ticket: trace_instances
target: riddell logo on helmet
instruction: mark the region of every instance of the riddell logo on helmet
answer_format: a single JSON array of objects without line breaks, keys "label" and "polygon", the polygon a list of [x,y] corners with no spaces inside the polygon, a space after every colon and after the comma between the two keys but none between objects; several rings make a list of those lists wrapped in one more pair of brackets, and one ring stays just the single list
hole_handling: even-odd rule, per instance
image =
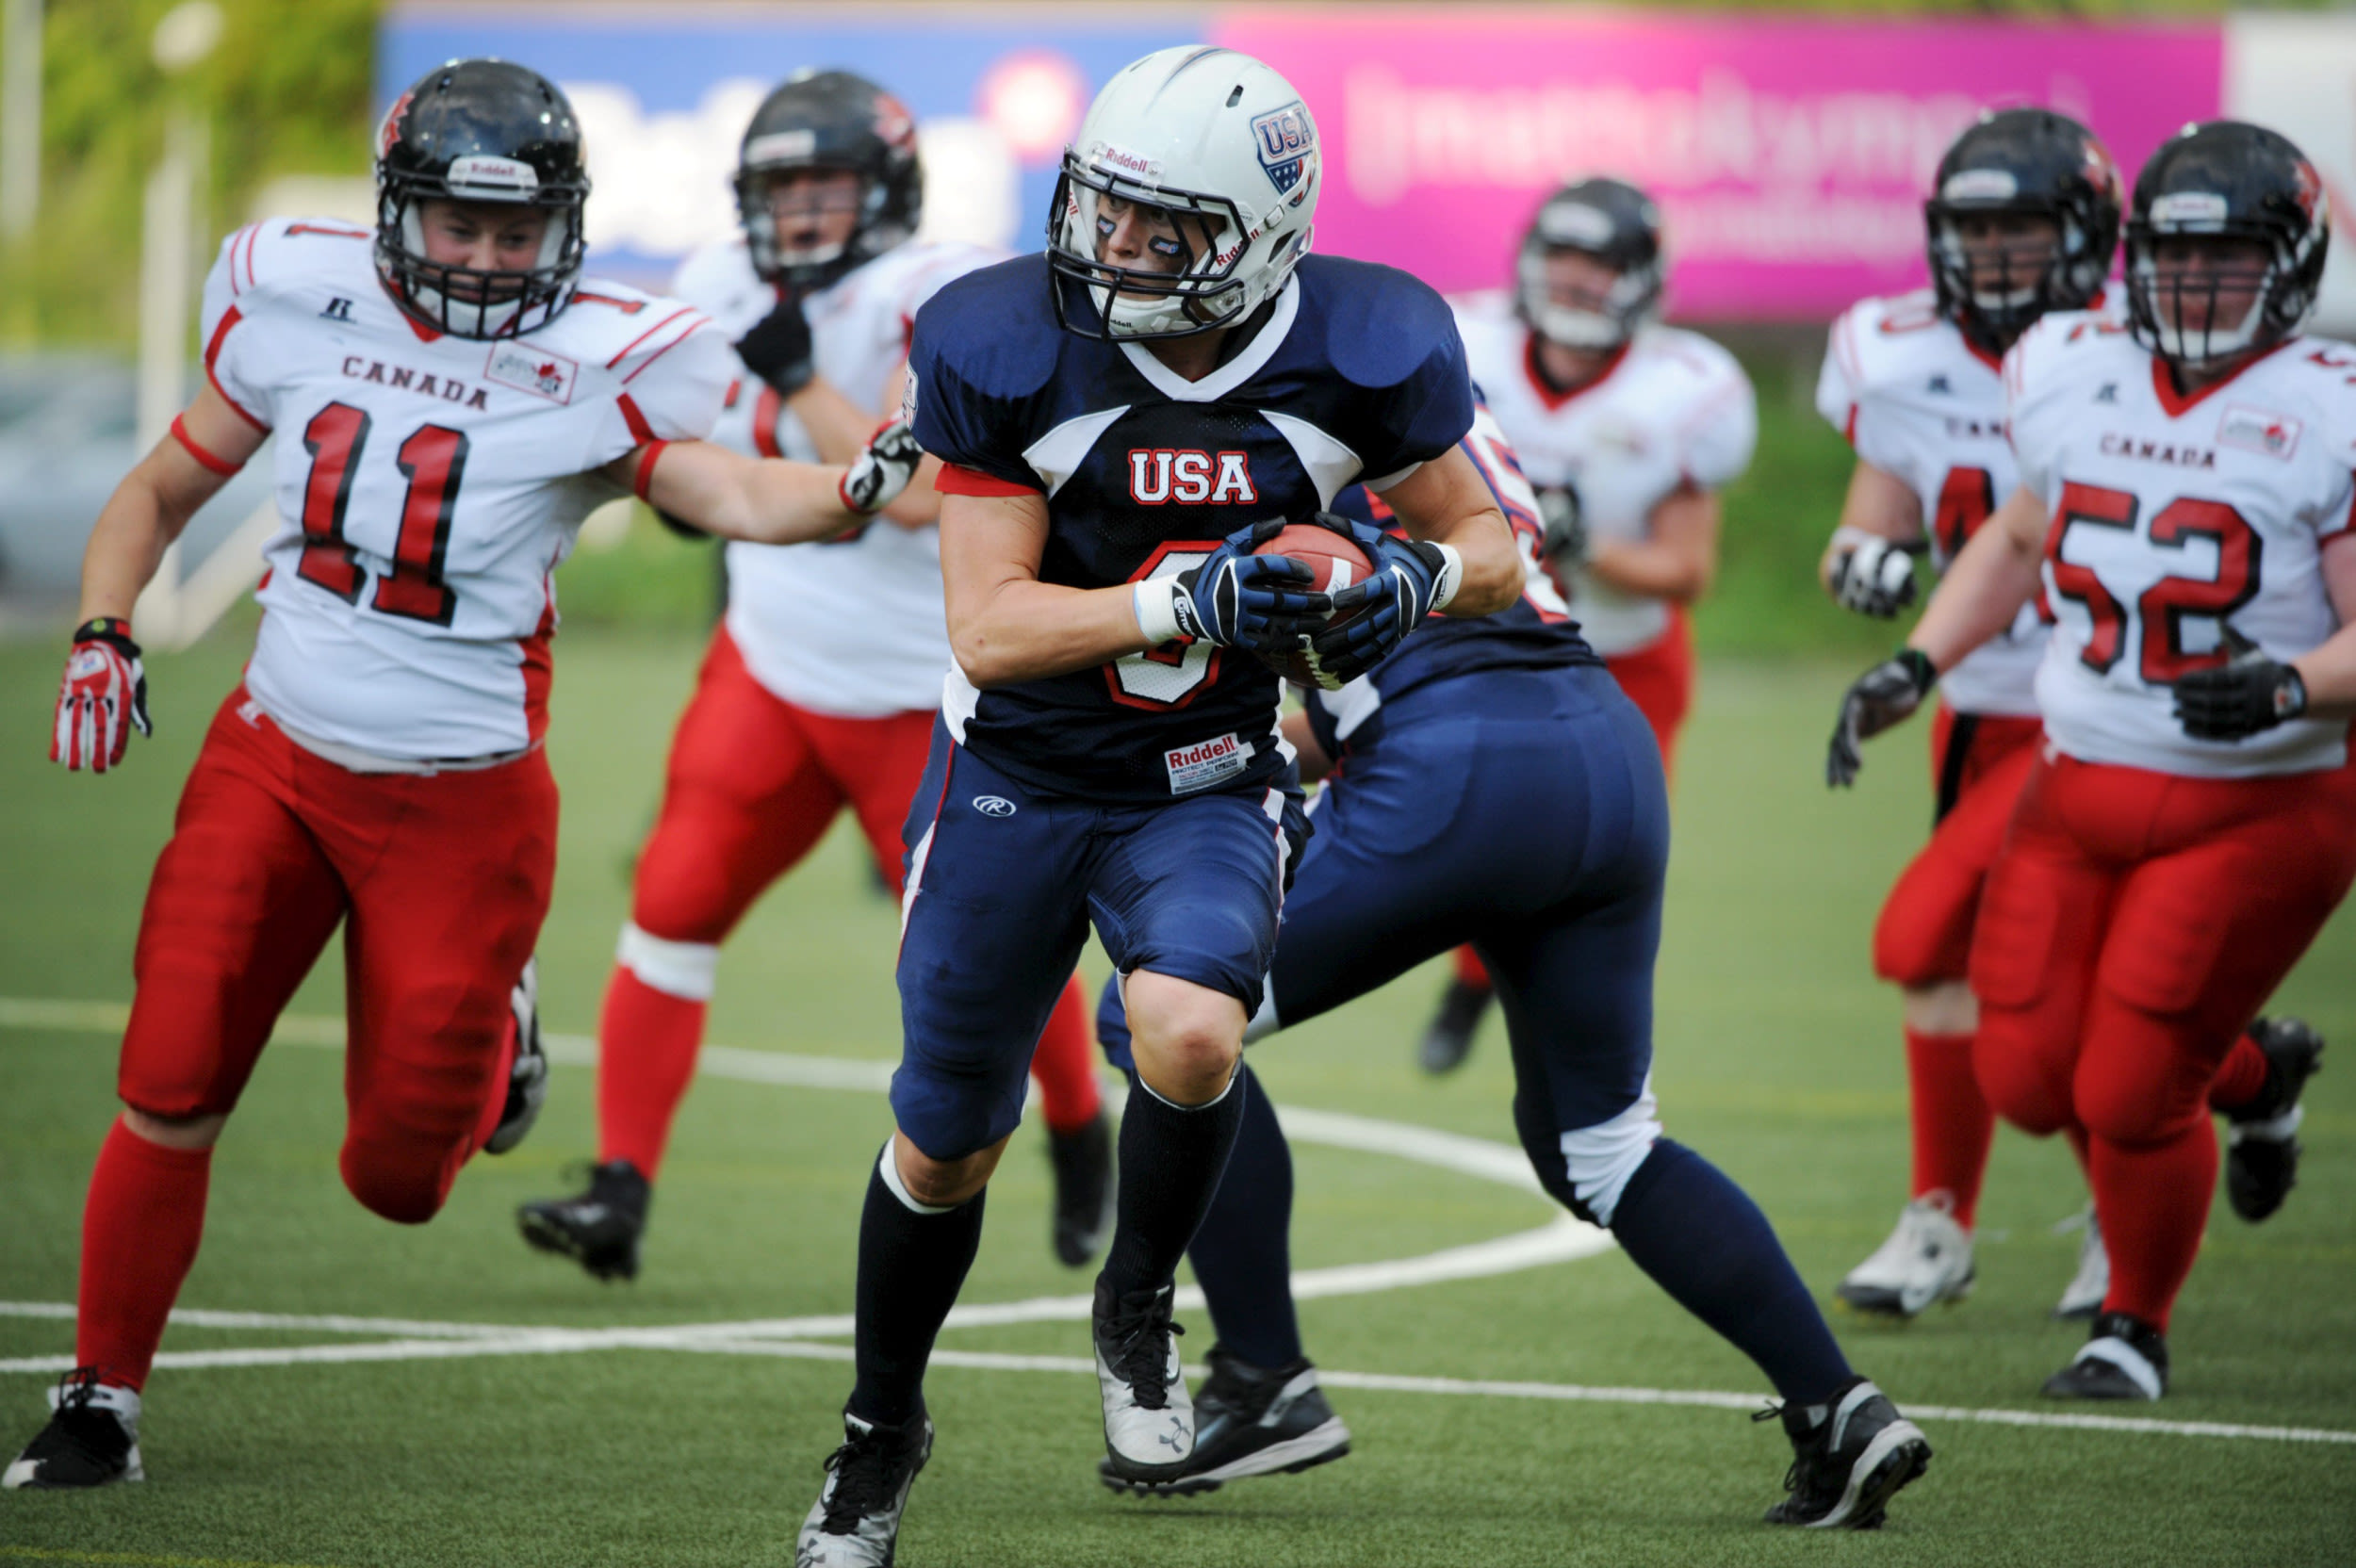
[{"label": "riddell logo on helmet", "polygon": [[1186,504],[1255,504],[1258,498],[1248,469],[1247,453],[1236,451],[1207,452],[1200,449],[1132,449],[1128,454],[1132,499],[1141,505]]}]

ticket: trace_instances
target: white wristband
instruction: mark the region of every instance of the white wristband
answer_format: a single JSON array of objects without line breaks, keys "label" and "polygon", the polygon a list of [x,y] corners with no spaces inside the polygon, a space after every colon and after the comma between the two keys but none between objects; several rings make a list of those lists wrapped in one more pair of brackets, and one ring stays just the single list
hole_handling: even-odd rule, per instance
[{"label": "white wristband", "polygon": [[1444,610],[1456,595],[1464,578],[1461,554],[1454,547],[1439,542],[1433,546],[1444,557],[1445,564],[1435,580],[1432,610]]},{"label": "white wristband", "polygon": [[1183,591],[1173,578],[1141,580],[1133,588],[1133,610],[1140,629],[1150,646],[1158,647],[1177,638],[1181,632],[1181,622],[1176,607],[1176,595]]}]

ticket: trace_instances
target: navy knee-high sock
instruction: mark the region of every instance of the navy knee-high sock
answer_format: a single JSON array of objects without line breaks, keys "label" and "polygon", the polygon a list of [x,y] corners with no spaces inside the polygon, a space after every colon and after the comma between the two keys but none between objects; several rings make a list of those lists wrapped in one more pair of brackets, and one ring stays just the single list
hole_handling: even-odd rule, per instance
[{"label": "navy knee-high sock", "polygon": [[[856,1293],[856,1383],[848,1407],[851,1413],[865,1421],[898,1427],[924,1412],[923,1379],[937,1332],[954,1304],[979,1247],[987,1189],[957,1207],[920,1213],[886,1181],[881,1161],[872,1170],[861,1218]],[[881,1160],[892,1160],[892,1146],[887,1144]]]},{"label": "navy knee-high sock", "polygon": [[1248,1091],[1240,1068],[1219,1098],[1200,1106],[1183,1107],[1169,1102],[1138,1082],[1122,1111],[1118,1159],[1119,1184],[1116,1229],[1102,1276],[1119,1297],[1169,1285],[1217,1190],[1242,1121]]},{"label": "navy knee-high sock", "polygon": [[1241,1127],[1219,1186],[1186,1254],[1204,1292],[1220,1346],[1245,1362],[1266,1369],[1284,1366],[1303,1358],[1290,1282],[1288,1234],[1293,1197],[1293,1175],[1289,1149],[1272,1107],[1247,1065],[1238,1089],[1248,1092]]},{"label": "navy knee-high sock", "polygon": [[1852,1373],[1811,1297],[1790,1262],[1765,1216],[1739,1186],[1696,1152],[1663,1137],[1629,1179],[1613,1212],[1610,1228],[1628,1255],[1675,1299],[1756,1362],[1789,1404],[1817,1405]]}]

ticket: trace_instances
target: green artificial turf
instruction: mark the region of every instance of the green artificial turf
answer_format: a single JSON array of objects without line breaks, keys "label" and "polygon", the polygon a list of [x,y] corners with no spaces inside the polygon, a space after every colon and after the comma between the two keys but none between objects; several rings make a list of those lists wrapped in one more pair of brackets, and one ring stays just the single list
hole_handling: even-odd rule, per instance
[{"label": "green artificial turf", "polygon": [[[1824,1539],[1761,1527],[1789,1455],[1779,1430],[1727,1409],[1337,1389],[1356,1448],[1345,1462],[1174,1505],[1113,1498],[1094,1481],[1098,1417],[1085,1375],[941,1366],[927,1390],[941,1439],[911,1502],[900,1560],[911,1567],[1000,1564],[2332,1563],[2356,1557],[2356,1446],[1924,1420],[1938,1457],[1878,1537]],[[91,1494],[0,1494],[0,1562],[287,1565],[784,1564],[830,1445],[849,1369],[836,1359],[604,1348],[589,1352],[158,1371],[148,1389],[145,1484]],[[1820,757],[1845,668],[1711,664],[1680,760],[1656,1080],[1669,1127],[1755,1193],[1820,1296],[1884,1236],[1906,1195],[1905,1087],[1894,999],[1866,969],[1873,911],[1927,823],[1922,727],[1877,743],[1853,796],[1824,792]],[[333,1050],[286,1041],[267,1054],[216,1158],[205,1250],[181,1298],[187,1308],[590,1328],[847,1313],[859,1197],[889,1116],[877,1094],[705,1080],[682,1112],[640,1282],[608,1288],[522,1247],[511,1213],[591,1152],[592,1075],[560,1065],[548,1115],[522,1150],[472,1167],[434,1225],[401,1230],[366,1216],[337,1184],[341,1068]],[[107,777],[69,776],[41,759],[57,650],[0,646],[0,1000],[127,1001],[139,900],[197,740],[245,650],[237,628],[150,669],[159,733]],[[2176,1385],[2155,1418],[2356,1431],[2356,1064],[2312,1086],[2301,1186],[2281,1216],[2251,1229],[2219,1207],[2172,1332]],[[1764,1380],[1612,1252],[1526,1272],[1303,1302],[1309,1353],[1347,1372],[1673,1390],[1755,1391]],[[577,630],[560,640],[552,755],[565,798],[562,871],[541,954],[548,1026],[589,1033],[627,902],[626,863],[655,806],[664,740],[699,651],[685,636]],[[1905,1404],[2053,1413],[2034,1392],[2080,1337],[2045,1315],[2074,1265],[2075,1238],[2053,1230],[2084,1201],[2066,1151],[2001,1131],[1981,1216],[1978,1293],[1900,1331],[1837,1319],[1850,1355]],[[711,1040],[754,1050],[889,1061],[895,1053],[894,913],[842,831],[746,922],[724,957]],[[113,1035],[26,1023],[0,1021],[0,1302],[72,1301],[83,1185],[112,1109]],[[1464,1071],[1434,1084],[1411,1065],[1436,970],[1254,1050],[1255,1068],[1277,1101],[1510,1141],[1508,1065],[1494,1019]],[[1300,1143],[1295,1261],[1303,1268],[1411,1256],[1543,1225],[1551,1210],[1530,1193],[1394,1158]],[[1006,1301],[1085,1289],[1047,1253],[1043,1148],[1026,1126],[1002,1171],[968,1301]],[[2276,1002],[2356,1043],[2356,918],[2342,915]],[[1086,1356],[1075,1322],[949,1330],[944,1349]],[[368,1336],[174,1326],[166,1351],[363,1342]],[[70,1352],[67,1321],[0,1315],[0,1359]],[[0,1374],[0,1448],[39,1428],[42,1377]],[[333,949],[290,1014],[333,1021],[342,991]],[[1210,1336],[1199,1312],[1183,1348],[1198,1360]]]}]

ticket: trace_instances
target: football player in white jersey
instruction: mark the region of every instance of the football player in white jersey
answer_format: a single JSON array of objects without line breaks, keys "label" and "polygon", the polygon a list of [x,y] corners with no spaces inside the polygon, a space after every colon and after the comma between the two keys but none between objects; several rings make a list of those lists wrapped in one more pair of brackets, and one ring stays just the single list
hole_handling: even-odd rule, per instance
[{"label": "football player in white jersey", "polygon": [[[948,661],[935,493],[920,483],[862,531],[790,549],[744,543],[728,546],[728,606],[672,744],[663,811],[636,864],[632,914],[624,927],[599,1024],[598,1157],[586,1193],[523,1204],[518,1222],[532,1246],[574,1258],[597,1279],[635,1276],[654,1179],[695,1070],[722,942],[764,890],[809,853],[847,805],[896,897],[902,885],[902,825],[923,772]],[[741,355],[713,439],[748,454],[817,462],[858,453],[885,411],[898,407],[910,321],[942,284],[1002,257],[970,244],[915,241],[924,187],[913,120],[895,97],[857,74],[831,71],[799,73],[764,99],[744,133],[736,182],[743,233],[702,248],[682,264],[674,291],[710,315]],[[1065,1264],[1086,1264],[1109,1223],[1111,1133],[1096,1080],[1086,1003],[1075,979],[1055,1007],[1034,1059],[1058,1189],[1052,1238]]]},{"label": "football player in white jersey", "polygon": [[[2112,1276],[2088,1344],[2044,1385],[2054,1397],[2157,1399],[2168,1380],[2165,1330],[2204,1230],[2218,1158],[2207,1103],[2236,1038],[2356,879],[2356,776],[2348,749],[2356,682],[2356,348],[2299,335],[2322,273],[2329,224],[2321,180],[2291,142],[2253,124],[2221,121],[2188,128],[2157,150],[2138,177],[2127,227],[2127,326],[2086,313],[2049,315],[2023,335],[2004,362],[2020,488],[1956,558],[1906,646],[1851,687],[1827,764],[1835,783],[1855,776],[1858,741],[1906,716],[1963,655],[2002,632],[2042,588],[2055,625],[2036,680],[2045,732],[1987,884],[1968,976],[1980,1009],[1973,1065],[1989,1104],[2026,1132],[2083,1137]],[[2279,1067],[2235,1116],[2234,1136],[2289,1155],[2311,1051]]]},{"label": "football player in white jersey", "polygon": [[266,548],[262,626],[244,679],[215,715],[152,883],[136,952],[137,995],[121,1054],[119,1118],[100,1151],[85,1212],[75,1369],[53,1396],[54,1418],[0,1478],[7,1487],[81,1487],[139,1478],[139,1395],[202,1230],[211,1152],[283,1007],[340,923],[350,980],[344,1184],[371,1211],[403,1224],[429,1220],[471,1153],[510,1149],[531,1125],[544,1087],[530,960],[549,895],[556,839],[556,791],[542,749],[555,611],[550,577],[593,505],[631,489],[714,533],[780,540],[831,536],[893,497],[914,466],[894,433],[849,468],[753,461],[705,443],[728,379],[726,344],[700,311],[581,277],[586,174],[571,106],[544,77],[504,61],[468,59],[433,71],[394,104],[380,138],[378,227],[275,219],[232,235],[205,286],[204,389],[102,510],[84,562],[83,613],[58,702],[52,757],[95,772],[122,762],[130,727],[146,728],[144,678],[128,620],[135,597],[187,519],[273,432],[282,529]]},{"label": "football player in white jersey", "polygon": [[[1734,357],[1706,336],[1657,323],[1664,274],[1659,209],[1642,190],[1617,179],[1593,178],[1565,186],[1545,200],[1522,239],[1513,290],[1461,303],[1457,313],[1472,373],[1546,506],[1549,562],[1584,635],[1648,721],[1667,768],[1693,691],[1694,670],[1688,608],[1709,589],[1717,566],[1722,489],[1747,468],[1757,437],[1752,387]],[[1457,950],[1455,975],[1418,1049],[1425,1070],[1445,1073],[1462,1063],[1495,990],[1470,947]]]}]

